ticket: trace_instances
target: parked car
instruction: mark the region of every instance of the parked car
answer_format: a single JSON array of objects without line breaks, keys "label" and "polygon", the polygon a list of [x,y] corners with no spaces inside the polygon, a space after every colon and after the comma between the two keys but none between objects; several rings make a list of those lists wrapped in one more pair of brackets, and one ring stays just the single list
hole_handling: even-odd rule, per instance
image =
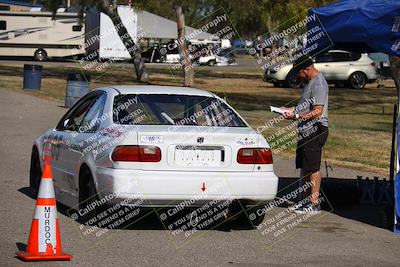
[{"label": "parked car", "polygon": [[[55,128],[49,130],[37,138],[33,144],[30,175],[30,185],[34,192],[38,191],[41,170],[43,166],[43,156],[50,145],[56,197],[58,201],[71,207],[79,206],[82,210],[91,205],[87,199],[95,199],[118,193],[118,200],[128,199],[139,195],[143,197],[140,208],[153,207],[171,207],[176,203],[184,201],[191,204],[186,207],[195,207],[216,199],[240,200],[244,207],[256,207],[274,199],[277,193],[278,177],[274,174],[271,148],[262,135],[252,129],[238,113],[226,102],[214,94],[207,91],[189,88],[160,86],[114,86],[94,90],[79,100],[61,119]],[[258,220],[252,221],[254,225],[261,224],[264,214]],[[208,193],[198,199],[202,192]],[[222,187],[217,186],[222,183],[227,183]],[[140,183],[140,187],[130,186]],[[115,204],[114,199],[108,204]]]},{"label": "parked car", "polygon": [[235,57],[232,49],[227,48],[219,50],[217,48],[216,50],[220,51],[216,54],[211,51],[211,50],[206,54],[203,55],[198,58],[198,64],[202,65],[215,66],[213,65],[222,66],[226,66],[235,63]]},{"label": "parked car", "polygon": [[205,65],[212,66],[216,65],[217,66],[227,66],[235,62],[235,60],[233,57],[229,56],[211,55],[207,56],[203,56],[199,58],[198,63],[201,65]]},{"label": "parked car", "polygon": [[175,43],[169,43],[169,44],[161,46],[162,51],[166,52],[164,53],[166,54],[160,53],[164,55],[165,60],[164,62],[172,64],[181,62],[181,55],[179,51],[178,45]]},{"label": "parked car", "polygon": [[371,59],[376,63],[377,67],[377,72],[379,76],[380,79],[383,79],[392,78],[392,72],[390,67],[390,63],[389,56],[386,54],[382,53],[378,52],[380,53],[372,53],[368,54]]},{"label": "parked car", "polygon": [[[362,89],[368,83],[374,82],[377,77],[376,63],[366,54],[354,53],[341,50],[332,50],[326,53],[318,55],[312,60],[316,63],[314,65],[318,70],[322,72],[329,83],[333,83],[337,86],[347,85],[356,89]],[[287,87],[297,88],[302,86],[302,82],[293,71],[293,64],[290,64],[277,69],[271,68],[266,69],[265,74],[265,79],[267,82],[271,82],[276,86],[281,86],[283,85]]]}]

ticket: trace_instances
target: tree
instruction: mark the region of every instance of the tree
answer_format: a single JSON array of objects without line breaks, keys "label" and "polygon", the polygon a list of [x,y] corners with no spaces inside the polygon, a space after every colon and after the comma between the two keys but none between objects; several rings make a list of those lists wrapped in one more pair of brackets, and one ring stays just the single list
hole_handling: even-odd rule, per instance
[{"label": "tree", "polygon": [[[133,61],[135,68],[137,80],[140,82],[147,82],[149,78],[144,65],[144,61],[141,56],[141,50],[140,45],[135,43],[135,42],[128,33],[128,31],[124,25],[117,11],[117,7],[118,1],[114,0],[102,0],[98,1],[92,0],[79,0],[79,4],[81,7],[81,15],[85,9],[91,7],[97,7],[100,11],[109,16],[112,21],[117,32],[121,39],[125,47],[129,53]],[[52,12],[54,17],[63,0],[45,0],[44,3],[45,7]]]},{"label": "tree", "polygon": [[194,80],[194,71],[192,63],[190,58],[188,49],[185,36],[185,20],[181,5],[180,7],[178,4],[175,8],[177,20],[178,43],[180,53],[182,57],[182,65],[184,76],[184,78],[183,85],[189,87],[193,86]]},{"label": "tree", "polygon": [[[280,31],[294,24],[298,21],[304,18],[303,14],[311,7],[316,7],[334,2],[336,0],[249,0],[245,1],[246,8],[244,8],[244,0],[177,0],[165,1],[155,0],[134,0],[134,6],[136,10],[145,10],[177,21],[178,41],[179,47],[182,58],[182,66],[184,74],[184,86],[190,86],[193,82],[193,70],[187,47],[184,30],[186,24],[192,25],[214,11],[222,8],[227,14],[232,25],[240,36],[246,39],[254,39],[258,36],[268,33]],[[82,6],[82,10],[85,8],[95,6],[102,12],[110,17],[114,24],[123,43],[133,59],[135,67],[137,79],[140,81],[148,81],[148,75],[144,66],[144,62],[141,57],[141,50],[139,45],[127,34],[127,30],[122,23],[117,11],[117,4],[126,4],[128,1],[106,0],[71,0],[72,4],[78,4]],[[43,0],[46,6],[55,13],[57,9],[65,0]],[[123,36],[127,37],[122,40]]]},{"label": "tree", "polygon": [[113,3],[110,3],[111,1],[107,0],[98,1],[97,6],[99,10],[105,14],[110,17],[113,22],[114,26],[118,33],[125,47],[133,60],[136,72],[136,77],[139,82],[148,82],[148,75],[145,68],[144,63],[144,59],[142,59],[140,45],[135,43],[134,41],[128,33],[128,31],[124,25],[117,11],[117,1],[112,1]]},{"label": "tree", "polygon": [[[392,73],[392,76],[396,86],[397,91],[398,99],[400,99],[400,57],[390,56],[390,65]],[[398,108],[400,109],[400,105]]]},{"label": "tree", "polygon": [[[189,87],[193,86],[194,82],[194,71],[187,44],[187,41],[185,37],[185,19],[184,10],[190,14],[189,17],[192,22],[202,10],[202,6],[207,2],[203,0],[191,1],[178,1],[180,0],[164,2],[161,6],[158,1],[145,0],[141,1],[137,1],[138,6],[151,12],[157,9],[156,13],[160,13],[164,16],[166,16],[172,19],[173,12],[177,23],[177,38],[178,46],[181,57],[181,61],[182,69],[184,77],[183,81],[183,85]],[[162,9],[159,9],[160,6]]]}]

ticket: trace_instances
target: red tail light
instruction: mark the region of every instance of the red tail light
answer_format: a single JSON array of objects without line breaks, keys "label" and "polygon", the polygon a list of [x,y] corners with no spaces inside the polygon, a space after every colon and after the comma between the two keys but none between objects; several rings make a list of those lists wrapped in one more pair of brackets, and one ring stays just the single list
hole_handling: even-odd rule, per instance
[{"label": "red tail light", "polygon": [[371,62],[370,64],[372,67],[376,67],[376,63],[375,62]]},{"label": "red tail light", "polygon": [[159,147],[153,146],[140,146],[134,145],[136,146],[119,146],[115,148],[111,157],[112,161],[138,162],[159,162],[161,159],[161,151]]},{"label": "red tail light", "polygon": [[267,148],[243,148],[238,151],[237,158],[237,162],[241,164],[272,164],[273,162],[271,150]]}]

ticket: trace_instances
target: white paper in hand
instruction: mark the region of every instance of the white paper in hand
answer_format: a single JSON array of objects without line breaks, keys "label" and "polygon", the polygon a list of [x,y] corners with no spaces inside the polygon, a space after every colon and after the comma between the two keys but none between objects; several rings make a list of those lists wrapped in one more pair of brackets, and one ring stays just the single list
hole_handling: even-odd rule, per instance
[{"label": "white paper in hand", "polygon": [[271,113],[272,112],[277,113],[283,115],[286,110],[284,109],[272,106],[270,106]]}]

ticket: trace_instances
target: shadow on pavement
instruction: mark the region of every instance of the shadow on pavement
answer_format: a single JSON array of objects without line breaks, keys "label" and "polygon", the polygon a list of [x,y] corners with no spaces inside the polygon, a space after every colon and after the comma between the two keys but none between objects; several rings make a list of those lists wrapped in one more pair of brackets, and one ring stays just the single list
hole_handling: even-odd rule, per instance
[{"label": "shadow on pavement", "polygon": [[26,251],[26,249],[27,245],[23,243],[19,242],[16,243],[17,249],[17,251]]},{"label": "shadow on pavement", "polygon": [[[139,220],[134,221],[130,221],[115,229],[140,230],[166,230],[166,228],[161,221],[158,214],[162,213],[162,209],[146,208],[148,209],[141,209],[140,211],[141,215]],[[223,231],[228,231],[234,227],[237,229],[247,229],[252,225],[243,225],[231,224],[231,222],[224,222],[215,227],[215,225],[211,225],[210,227],[202,229],[203,230],[209,230],[211,229]],[[57,202],[57,208],[58,212],[67,217],[71,217],[73,210],[69,207],[61,203]],[[30,187],[22,187],[18,191],[34,200],[35,198]],[[77,222],[81,224],[85,224],[84,220],[78,217]],[[190,210],[186,211],[190,213]]]},{"label": "shadow on pavement", "polygon": [[[393,206],[389,203],[385,203],[381,204],[377,203],[365,203],[366,199],[358,180],[356,179],[330,178],[322,178],[321,192],[327,201],[322,203],[322,209],[342,217],[350,219],[381,228],[391,230],[393,229]],[[299,178],[287,177],[280,177],[280,180],[278,190],[278,197],[282,197],[288,194],[297,188]],[[373,187],[373,181],[363,181],[367,187]],[[378,191],[373,193],[370,198],[377,198]]]},{"label": "shadow on pavement", "polygon": [[30,187],[23,187],[17,190],[19,191],[19,192],[31,198],[31,199],[35,199],[35,196],[34,196]]},{"label": "shadow on pavement", "polygon": [[[390,203],[384,204],[371,203],[367,204],[360,200],[363,194],[360,190],[359,182],[355,179],[331,178],[322,178],[321,191],[326,200],[322,205],[322,209],[342,217],[361,222],[373,226],[385,229],[391,230],[393,226],[393,207]],[[140,219],[123,225],[118,229],[137,230],[167,230],[166,226],[160,220],[159,215],[162,210],[150,208],[140,210]],[[212,225],[201,230],[209,230],[211,229],[223,231],[238,230],[247,230],[252,229],[251,224],[247,221],[242,220],[238,221],[229,221],[229,220],[216,226]],[[298,178],[288,177],[280,177],[277,197],[281,198],[293,191],[299,186],[298,182]],[[70,208],[60,203],[57,203],[58,211],[65,216],[70,217],[68,213]],[[17,190],[33,199],[35,199],[29,187],[24,187]],[[285,203],[280,207],[286,207],[291,203]],[[78,223],[85,223],[78,219]]]}]

